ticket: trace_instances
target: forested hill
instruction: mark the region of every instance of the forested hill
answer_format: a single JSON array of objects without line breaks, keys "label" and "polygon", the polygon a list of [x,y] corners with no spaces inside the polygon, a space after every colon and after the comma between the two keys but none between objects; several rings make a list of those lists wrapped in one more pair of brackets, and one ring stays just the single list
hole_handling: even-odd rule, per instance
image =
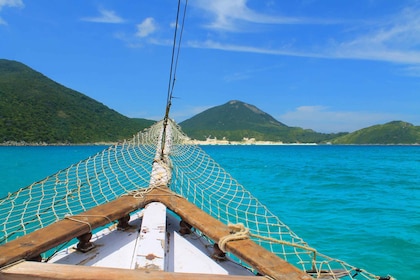
[{"label": "forested hill", "polygon": [[245,137],[265,141],[269,140],[274,141],[281,141],[287,143],[321,143],[344,144],[420,144],[420,127],[403,121],[394,121],[384,124],[380,124],[369,127],[350,133],[326,134],[296,127],[290,127],[278,121],[271,116],[265,113],[254,106],[240,101],[233,100],[225,104],[211,108],[185,121],[180,123],[183,130],[191,137],[198,140],[204,140],[207,138],[216,138],[220,140],[240,141]]},{"label": "forested hill", "polygon": [[0,143],[14,141],[18,142],[37,143],[41,142],[50,143],[78,143],[111,142],[129,138],[137,132],[151,125],[154,121],[143,119],[130,119],[87,96],[56,83],[42,74],[16,61],[0,59]]},{"label": "forested hill", "polygon": [[414,126],[413,124],[402,121],[394,121],[384,124],[376,125],[362,129],[335,139],[331,143],[338,144],[420,144],[420,126]]},{"label": "forested hill", "polygon": [[290,127],[278,121],[271,116],[252,105],[237,100],[233,100],[222,105],[211,108],[185,121],[180,123],[180,125],[187,135],[198,140],[204,140],[209,137],[211,138],[224,139],[232,141],[240,141],[244,138],[254,138],[258,141],[279,141],[287,143],[295,143],[299,142],[306,143],[316,143],[328,141],[344,134],[329,134],[319,133],[312,130],[295,127]]}]

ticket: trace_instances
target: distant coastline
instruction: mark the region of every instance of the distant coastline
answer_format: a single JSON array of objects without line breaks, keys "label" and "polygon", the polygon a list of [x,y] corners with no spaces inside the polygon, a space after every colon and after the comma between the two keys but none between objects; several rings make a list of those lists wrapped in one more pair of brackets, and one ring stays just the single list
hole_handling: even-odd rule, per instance
[{"label": "distant coastline", "polygon": [[[199,140],[186,140],[185,144],[206,146],[213,145],[319,145],[316,143],[286,143],[274,141],[238,141],[216,140],[207,140],[203,141]],[[86,143],[36,143],[18,142],[10,141],[8,142],[0,143],[0,147],[2,146],[11,147],[15,146],[17,147],[32,146],[36,146],[40,147],[45,146],[113,146],[122,142],[108,142]]]},{"label": "distant coastline", "polygon": [[47,143],[43,142],[35,143],[30,143],[22,141],[9,141],[1,143],[0,142],[0,147],[3,146],[54,146],[112,146],[116,144],[118,144],[118,142],[105,142],[85,143]]},{"label": "distant coastline", "polygon": [[257,141],[253,138],[244,138],[243,140],[239,141],[220,140],[208,138],[205,140],[197,140],[191,139],[186,142],[186,144],[201,145],[317,145],[317,143],[285,143],[281,141]]},{"label": "distant coastline", "polygon": [[[299,145],[304,146],[327,145],[346,145],[353,146],[351,145],[360,146],[420,146],[420,143],[406,144],[402,143],[398,144],[383,144],[379,143],[375,144],[346,144],[324,143],[298,143],[300,142],[292,143],[286,143],[279,141],[265,141],[247,140],[237,141],[219,140],[213,139],[199,140],[189,139],[184,143],[189,145],[210,146],[233,146],[237,145],[244,146],[258,145],[263,146]],[[43,142],[37,143],[30,143],[22,141],[9,141],[7,142],[0,143],[0,147],[26,147],[59,146],[114,146],[123,142],[106,142],[84,143],[47,143]]]},{"label": "distant coastline", "polygon": [[249,146],[255,145],[256,146],[260,145],[261,146],[320,146],[420,146],[420,143],[406,144],[402,143],[388,144],[381,143],[371,144],[348,144],[324,143],[298,143],[300,142],[294,143],[288,143],[273,141],[238,141],[216,140],[189,140],[185,143],[187,144],[203,146],[232,146],[236,145]]}]

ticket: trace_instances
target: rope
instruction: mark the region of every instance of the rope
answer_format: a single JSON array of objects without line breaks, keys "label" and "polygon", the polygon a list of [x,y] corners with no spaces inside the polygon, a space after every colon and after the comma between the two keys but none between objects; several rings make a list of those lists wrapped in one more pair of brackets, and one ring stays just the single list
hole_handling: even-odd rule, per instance
[{"label": "rope", "polygon": [[64,218],[69,220],[85,224],[89,226],[90,232],[92,231],[92,227],[90,223],[89,222],[73,218],[76,217],[99,217],[107,219],[110,222],[108,223],[112,223],[112,221],[109,217],[101,215],[77,215],[69,216],[71,215],[66,215]]},{"label": "rope", "polygon": [[[181,28],[181,32],[178,41],[177,45],[177,34],[179,19],[181,0],[178,0],[178,5],[175,26],[172,53],[170,70],[169,77],[169,81],[167,97],[167,102],[166,106],[164,119],[163,123],[163,127],[162,138],[163,140],[161,144],[161,157],[163,157],[165,145],[165,137],[167,124],[169,117],[170,108],[172,103],[173,94],[176,78],[176,73],[180,51],[180,47],[183,33],[185,20],[186,16],[186,12],[188,0],[186,0],[183,13],[183,19]],[[177,49],[176,56],[175,53],[175,49]]]},{"label": "rope", "polygon": [[[175,26],[173,42],[172,54],[170,72],[169,83],[168,88],[167,103],[165,117],[164,119],[167,119],[172,100],[174,87],[176,79],[176,73],[180,51],[180,47],[182,39],[183,32],[186,15],[186,11],[188,3],[188,0],[186,0],[183,13],[183,17],[179,39],[177,34],[179,23],[179,19],[181,0],[178,0],[178,5]],[[179,42],[177,44],[177,37]],[[175,52],[176,48],[177,50],[176,55]]]},{"label": "rope", "polygon": [[245,228],[243,224],[241,223],[237,223],[239,224],[229,224],[228,227],[230,231],[230,234],[223,237],[219,239],[218,245],[220,249],[224,252],[226,252],[226,246],[227,242],[239,240],[248,239],[249,237],[249,229]]},{"label": "rope", "polygon": [[280,240],[263,236],[255,234],[250,233],[250,236],[253,237],[263,240],[264,240],[279,244],[289,246],[298,248],[313,252],[315,255],[317,252],[317,250],[311,247],[289,242],[282,240]]},{"label": "rope", "polygon": [[152,190],[156,188],[157,187],[151,187],[143,189],[142,189],[130,191],[129,193],[122,195],[125,196],[132,196],[137,199],[144,199],[146,195],[152,191]]},{"label": "rope", "polygon": [[182,197],[178,194],[174,193],[169,189],[165,186],[154,186],[147,188],[143,189],[135,190],[123,195],[124,196],[132,196],[137,199],[143,199],[152,191],[156,189],[159,189],[160,191],[167,192],[167,194],[162,194],[158,195],[154,194],[154,196],[172,196],[172,195],[180,197]]},{"label": "rope", "polygon": [[314,263],[316,259],[317,250],[313,248],[294,243],[288,242],[283,240],[279,240],[272,238],[263,236],[256,234],[250,233],[249,229],[245,227],[241,222],[236,224],[229,224],[228,226],[230,234],[222,237],[219,241],[218,245],[221,250],[226,254],[226,244],[231,241],[241,240],[248,239],[250,236],[259,239],[283,245],[290,246],[302,249],[313,252],[314,253],[313,260]]}]

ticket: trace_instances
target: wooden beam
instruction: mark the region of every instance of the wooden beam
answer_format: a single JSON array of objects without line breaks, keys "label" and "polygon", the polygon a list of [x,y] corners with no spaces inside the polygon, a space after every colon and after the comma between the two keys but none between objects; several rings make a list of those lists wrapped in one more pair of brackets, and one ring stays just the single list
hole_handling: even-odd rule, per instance
[{"label": "wooden beam", "polygon": [[24,280],[28,279],[35,280],[94,280],[98,279],[105,280],[176,280],[239,280],[239,279],[248,280],[267,279],[263,277],[247,276],[215,275],[209,274],[181,273],[172,273],[159,271],[122,269],[82,266],[29,262],[21,262],[0,271],[0,279],[7,280]]}]

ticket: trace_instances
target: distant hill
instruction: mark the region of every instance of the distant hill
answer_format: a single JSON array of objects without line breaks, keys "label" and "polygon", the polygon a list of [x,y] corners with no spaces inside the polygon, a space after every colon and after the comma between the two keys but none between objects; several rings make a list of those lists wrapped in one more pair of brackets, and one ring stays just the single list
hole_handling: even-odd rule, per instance
[{"label": "distant hill", "polygon": [[339,137],[331,141],[334,144],[416,144],[420,144],[420,126],[414,126],[413,124],[401,121],[393,121],[388,123],[380,125],[376,125],[356,131],[352,133]]},{"label": "distant hill", "polygon": [[183,130],[189,137],[199,140],[204,140],[209,137],[220,139],[224,138],[231,141],[240,141],[244,138],[254,138],[258,141],[281,141],[290,143],[303,142],[307,143],[312,142],[320,142],[329,140],[344,134],[330,134],[318,133],[311,130],[294,127],[290,127],[278,121],[271,116],[252,105],[237,100],[233,100],[222,105],[211,108],[187,120],[179,123]]},{"label": "distant hill", "polygon": [[52,143],[87,143],[108,141],[112,142],[128,138],[137,132],[151,125],[154,121],[143,119],[130,119],[87,96],[58,84],[40,73],[16,61],[0,59],[0,143],[10,141],[23,141],[31,143],[41,142]]}]

